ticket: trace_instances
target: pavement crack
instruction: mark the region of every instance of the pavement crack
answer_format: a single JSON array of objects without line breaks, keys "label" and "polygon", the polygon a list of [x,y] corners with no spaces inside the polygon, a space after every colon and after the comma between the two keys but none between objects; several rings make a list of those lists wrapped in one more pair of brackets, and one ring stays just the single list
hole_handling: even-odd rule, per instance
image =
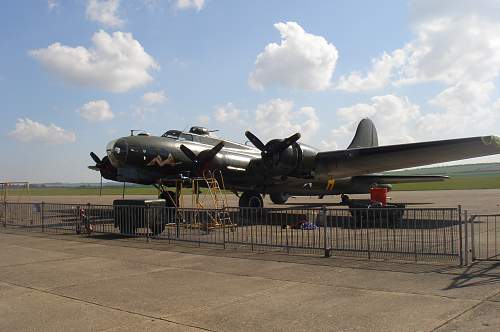
[{"label": "pavement crack", "polygon": [[43,263],[57,262],[75,259],[76,258],[81,258],[85,256],[78,255],[74,255],[74,256],[56,259],[54,259],[40,260],[26,263],[14,264],[0,266],[0,270],[4,268],[17,267],[30,265],[34,264]]},{"label": "pavement crack", "polygon": [[468,308],[461,312],[455,315],[439,325],[431,330],[433,332],[438,330],[446,325],[462,316],[468,312],[475,309],[476,308],[483,303],[485,302],[483,301],[481,301],[477,303]]},{"label": "pavement crack", "polygon": [[113,310],[120,312],[138,316],[145,318],[159,320],[178,325],[197,329],[205,331],[217,332],[213,330],[191,324],[188,324],[177,322],[176,321],[159,316],[148,315],[143,313],[133,311],[111,306],[102,304],[97,302],[86,300],[75,297],[64,295],[47,290],[37,288],[18,284],[12,282],[4,281],[3,282],[10,285],[35,291],[54,296],[71,300],[79,302]]},{"label": "pavement crack", "polygon": [[[280,285],[268,288],[248,294],[242,295],[238,297],[222,302],[220,302],[216,305],[204,305],[194,308],[197,310],[202,310],[200,311],[206,310],[210,308],[215,311],[218,308],[223,307],[227,305],[234,304],[246,300],[254,298],[267,292],[271,290],[275,290],[290,287],[294,285],[289,284],[284,285]],[[181,315],[188,313],[193,311],[193,307],[189,309],[185,310],[173,313],[174,314],[163,316],[165,317]]]}]

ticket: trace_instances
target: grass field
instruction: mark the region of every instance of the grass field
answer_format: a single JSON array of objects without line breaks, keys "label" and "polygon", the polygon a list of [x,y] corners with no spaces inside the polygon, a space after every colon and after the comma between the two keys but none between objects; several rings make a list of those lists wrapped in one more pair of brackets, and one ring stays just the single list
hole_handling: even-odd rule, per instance
[{"label": "grass field", "polygon": [[[442,182],[417,183],[399,184],[393,185],[393,191],[411,191],[440,190],[488,189],[500,189],[500,172],[499,174],[485,175],[459,176],[455,176]],[[99,195],[99,187],[47,187],[45,188],[31,188],[29,192],[30,196],[74,196]],[[126,195],[157,195],[157,191],[154,187],[148,186],[132,186],[126,188]],[[121,195],[122,191],[122,187],[118,186],[103,187],[102,195]],[[10,189],[8,195],[28,195],[27,190],[18,190]],[[186,193],[190,193],[191,189],[184,189]]]},{"label": "grass field", "polygon": [[[33,187],[29,189],[29,193],[25,190],[21,190],[9,189],[9,196],[25,195],[38,196],[78,196],[99,195],[99,187],[47,187],[43,188]],[[127,187],[125,193],[128,195],[157,195],[158,191],[152,186],[130,186],[132,187]],[[103,187],[102,192],[103,195],[122,195],[122,187],[118,186],[111,186],[109,187]]]},{"label": "grass field", "polygon": [[397,184],[393,185],[393,190],[396,191],[415,190],[419,191],[426,190],[453,190],[476,189],[500,189],[500,174],[492,174],[490,175],[483,175],[461,176],[454,176],[442,182],[417,183]]},{"label": "grass field", "polygon": [[[450,176],[451,177],[443,182],[417,183],[397,184],[393,185],[393,191],[415,191],[438,190],[456,190],[479,189],[500,189],[500,163],[487,163],[483,164],[458,165],[395,171],[386,174],[415,175],[433,175],[437,174]],[[62,186],[52,187],[48,186],[46,187],[31,187],[29,193],[25,190],[9,189],[9,195],[15,196],[20,195],[45,196],[72,196],[99,195],[99,186],[66,187]],[[126,187],[126,195],[157,195],[158,193],[154,187],[150,186],[130,185]],[[122,195],[122,186],[108,186],[104,185],[102,195]],[[186,193],[191,193],[191,189],[184,189]]]}]

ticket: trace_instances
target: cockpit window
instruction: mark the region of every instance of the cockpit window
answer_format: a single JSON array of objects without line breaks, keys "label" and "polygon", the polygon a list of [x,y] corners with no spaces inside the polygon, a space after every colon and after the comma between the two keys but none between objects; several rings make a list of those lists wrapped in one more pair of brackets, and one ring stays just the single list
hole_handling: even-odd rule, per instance
[{"label": "cockpit window", "polygon": [[179,140],[186,141],[193,141],[193,136],[189,134],[182,133],[179,137]]},{"label": "cockpit window", "polygon": [[162,137],[171,138],[176,140],[185,141],[193,141],[193,135],[184,133],[180,131],[176,130],[169,130],[162,135]]},{"label": "cockpit window", "polygon": [[172,138],[177,140],[178,138],[179,140],[179,136],[181,133],[181,131],[175,130],[170,130],[166,132],[161,136],[163,137]]}]

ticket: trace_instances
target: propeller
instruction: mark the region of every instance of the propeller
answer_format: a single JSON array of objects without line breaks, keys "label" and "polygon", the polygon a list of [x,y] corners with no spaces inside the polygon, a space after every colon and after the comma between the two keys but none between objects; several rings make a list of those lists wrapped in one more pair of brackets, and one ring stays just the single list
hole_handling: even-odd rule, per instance
[{"label": "propeller", "polygon": [[109,160],[108,156],[106,156],[101,160],[94,152],[90,152],[90,156],[95,162],[95,166],[89,166],[90,169],[94,171],[98,171],[101,175],[101,179],[99,189],[99,196],[103,195],[102,194],[102,181],[103,173],[104,171],[104,176],[108,179],[110,175],[112,176],[116,176],[115,172],[114,174],[114,169]]},{"label": "propeller", "polygon": [[290,146],[298,141],[301,137],[301,133],[296,133],[287,138],[283,139],[277,139],[269,141],[265,146],[260,139],[252,133],[246,130],[245,135],[248,139],[255,147],[261,151],[261,155],[263,159],[271,158],[277,154],[278,154],[285,150]]},{"label": "propeller", "polygon": [[206,167],[209,162],[211,162],[224,146],[224,142],[220,142],[211,149],[201,151],[198,155],[196,154],[190,149],[186,146],[182,144],[180,146],[181,151],[192,161],[194,167],[198,172],[202,172]]},{"label": "propeller", "polygon": [[106,155],[102,160],[93,152],[90,152],[90,155],[96,164],[95,166],[88,166],[90,169],[99,171],[100,170],[107,168],[111,165],[109,161],[109,159]]},{"label": "propeller", "polygon": [[96,165],[101,163],[101,159],[93,152],[90,152],[90,154],[91,158],[95,161]]}]

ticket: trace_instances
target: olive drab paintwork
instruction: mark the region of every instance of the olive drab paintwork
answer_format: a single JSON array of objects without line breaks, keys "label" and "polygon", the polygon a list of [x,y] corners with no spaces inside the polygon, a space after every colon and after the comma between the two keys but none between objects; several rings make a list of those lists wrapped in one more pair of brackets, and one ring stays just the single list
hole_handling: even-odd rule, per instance
[{"label": "olive drab paintwork", "polygon": [[378,174],[379,172],[496,154],[500,153],[499,137],[488,136],[385,146],[378,146],[377,130],[371,120],[363,119],[358,126],[353,141],[346,150],[321,152],[310,146],[299,142],[300,134],[296,134],[284,139],[274,139],[265,144],[249,131],[245,134],[253,146],[212,137],[207,129],[200,127],[193,127],[189,132],[170,130],[159,137],[144,133],[119,138],[108,143],[105,157],[101,160],[93,152],[91,156],[97,164],[90,169],[99,170],[104,178],[116,181],[155,185],[172,183],[178,179],[196,176],[204,169],[221,169],[226,187],[235,192],[244,192],[258,194],[273,194],[280,201],[291,195],[331,195],[361,193],[368,193],[370,188],[376,186],[390,187],[391,183],[441,181],[447,177],[439,176],[398,176]]}]

